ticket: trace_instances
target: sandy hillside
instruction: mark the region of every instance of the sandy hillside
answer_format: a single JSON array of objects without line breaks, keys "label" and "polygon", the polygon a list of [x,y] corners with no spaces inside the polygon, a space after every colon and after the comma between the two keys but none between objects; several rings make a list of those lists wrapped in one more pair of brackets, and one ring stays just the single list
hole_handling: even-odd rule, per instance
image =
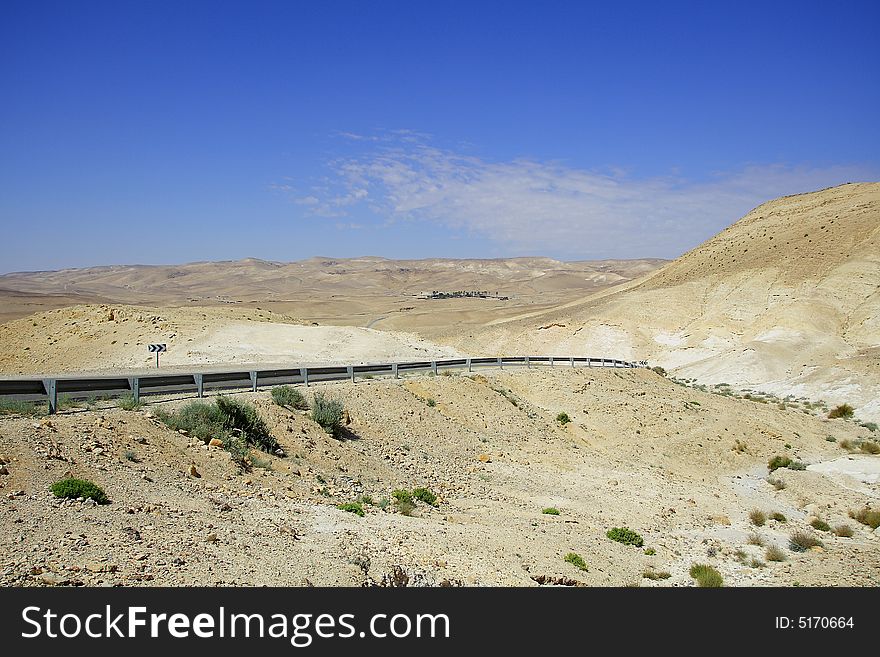
[{"label": "sandy hillside", "polygon": [[113,304],[81,306],[52,310],[0,325],[0,373],[8,375],[57,373],[77,371],[128,371],[153,370],[155,359],[146,349],[149,343],[166,343],[168,350],[160,359],[165,370],[248,365],[380,362],[394,360],[455,357],[459,354],[454,348],[437,346],[413,335],[362,328],[306,325],[292,317],[271,312],[236,308],[148,308]]},{"label": "sandy hillside", "polygon": [[854,405],[864,419],[880,420],[880,182],[846,185],[808,194],[781,198],[762,205],[712,239],[640,281],[570,303],[555,310],[491,322],[485,328],[447,334],[441,341],[491,353],[514,350],[535,352],[586,353],[652,361],[683,377],[695,377],[706,383],[726,382],[739,386]]},{"label": "sandy hillside", "polygon": [[[729,585],[880,585],[880,534],[848,517],[849,511],[880,504],[880,457],[860,452],[872,434],[854,423],[683,387],[646,370],[554,369],[376,380],[301,388],[308,398],[318,389],[342,400],[351,417],[343,441],[328,436],[306,414],[273,405],[266,392],[235,395],[254,403],[286,453],[285,458],[260,453],[251,472],[240,471],[226,452],[164,427],[154,414],[179,407],[184,401],[153,402],[138,412],[114,408],[67,411],[51,418],[0,416],[0,585],[368,585],[407,580],[411,584],[693,586],[688,571],[693,563],[711,563]],[[53,498],[48,485],[69,473],[92,480],[104,488],[112,503],[102,506]],[[392,499],[392,490],[427,487],[439,497],[435,507],[417,501],[412,517],[402,514]],[[642,548],[612,542],[605,532],[624,525],[644,537]],[[779,454],[804,463],[806,470],[778,469],[768,478],[767,460]],[[789,538],[800,530],[823,544],[803,552],[790,549]],[[365,496],[364,518],[335,508]],[[751,510],[782,514],[758,527],[748,518]],[[852,530],[827,531],[809,526],[816,519]],[[571,551],[583,557],[587,571],[563,560]],[[783,561],[767,560],[768,547],[779,547]],[[561,410],[572,418],[567,426],[555,421]]]}]

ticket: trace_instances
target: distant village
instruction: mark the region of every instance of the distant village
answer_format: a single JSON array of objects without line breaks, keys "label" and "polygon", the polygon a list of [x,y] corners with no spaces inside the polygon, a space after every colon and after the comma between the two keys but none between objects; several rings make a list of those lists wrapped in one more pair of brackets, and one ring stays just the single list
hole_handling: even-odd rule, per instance
[{"label": "distant village", "polygon": [[509,296],[501,296],[498,292],[478,291],[439,291],[435,290],[430,292],[423,292],[419,298],[434,299],[469,298],[496,299],[497,300],[509,300]]}]

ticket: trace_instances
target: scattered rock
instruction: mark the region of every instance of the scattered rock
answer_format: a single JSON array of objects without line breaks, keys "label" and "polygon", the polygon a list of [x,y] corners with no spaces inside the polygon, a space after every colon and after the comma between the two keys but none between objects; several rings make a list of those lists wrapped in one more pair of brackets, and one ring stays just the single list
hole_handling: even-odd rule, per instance
[{"label": "scattered rock", "polygon": [[191,465],[189,469],[189,475],[195,478],[201,478],[201,474],[198,471],[195,465]]},{"label": "scattered rock", "polygon": [[490,455],[483,453],[485,454],[480,454],[478,458],[480,462],[485,463],[491,463],[492,459]]},{"label": "scattered rock", "polygon": [[209,446],[214,447],[222,447],[224,443],[220,440],[216,438],[212,438],[209,442]]}]

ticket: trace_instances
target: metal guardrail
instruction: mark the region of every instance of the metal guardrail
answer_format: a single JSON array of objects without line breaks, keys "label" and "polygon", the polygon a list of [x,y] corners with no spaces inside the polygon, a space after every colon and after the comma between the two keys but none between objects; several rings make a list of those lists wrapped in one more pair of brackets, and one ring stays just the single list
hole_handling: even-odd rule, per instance
[{"label": "metal guardrail", "polygon": [[402,373],[427,371],[436,374],[441,370],[492,367],[541,365],[545,366],[566,365],[573,367],[583,364],[588,367],[636,368],[647,366],[645,360],[637,363],[615,359],[583,357],[518,356],[514,357],[488,357],[357,365],[298,367],[285,369],[235,371],[185,374],[164,374],[154,375],[27,379],[0,379],[0,397],[14,397],[27,400],[48,399],[49,413],[56,413],[58,406],[58,394],[64,394],[72,398],[84,398],[98,392],[110,397],[133,396],[136,403],[141,396],[195,391],[202,398],[206,389],[250,389],[255,392],[260,387],[288,384],[309,384],[323,381],[354,380],[359,376],[387,375],[396,378]]}]

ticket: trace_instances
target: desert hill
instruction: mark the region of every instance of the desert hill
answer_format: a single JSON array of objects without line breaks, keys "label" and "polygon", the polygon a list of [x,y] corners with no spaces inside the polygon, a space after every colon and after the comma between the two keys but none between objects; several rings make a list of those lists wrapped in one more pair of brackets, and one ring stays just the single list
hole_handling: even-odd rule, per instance
[{"label": "desert hill", "polygon": [[460,337],[449,332],[441,341],[489,352],[510,351],[597,353],[628,359],[647,359],[685,378],[693,377],[708,383],[726,382],[739,386],[757,387],[771,392],[853,404],[864,419],[880,419],[880,183],[848,184],[808,194],[781,198],[762,205],[712,239],[641,280],[588,297],[555,310],[507,320],[503,318],[482,329],[465,331]]},{"label": "desert hill", "polygon": [[154,371],[154,357],[146,350],[149,343],[166,343],[169,349],[161,358],[163,371],[203,369],[256,365],[263,366],[324,363],[387,362],[392,360],[457,357],[458,353],[454,348],[435,345],[415,335],[348,326],[315,326],[290,316],[262,310],[225,307],[166,308],[107,304],[66,307],[39,313],[0,325],[0,374],[46,374],[83,371],[121,372]]},{"label": "desert hill", "polygon": [[[660,266],[665,261],[652,259],[565,263],[547,258],[525,258],[470,260],[431,259],[423,260],[390,260],[374,257],[339,259],[318,257],[297,262],[283,263],[252,259],[229,262],[206,262],[164,266],[112,266],[44,272],[11,273],[0,277],[0,321],[8,321],[41,311],[75,304],[116,303],[155,306],[187,306],[236,305],[294,315],[304,320],[339,325],[366,326],[381,322],[380,328],[429,330],[434,326],[475,323],[518,314],[524,308],[546,308],[637,277]],[[418,295],[435,290],[444,291],[474,290],[496,292],[509,300],[471,299],[423,300]]]}]

